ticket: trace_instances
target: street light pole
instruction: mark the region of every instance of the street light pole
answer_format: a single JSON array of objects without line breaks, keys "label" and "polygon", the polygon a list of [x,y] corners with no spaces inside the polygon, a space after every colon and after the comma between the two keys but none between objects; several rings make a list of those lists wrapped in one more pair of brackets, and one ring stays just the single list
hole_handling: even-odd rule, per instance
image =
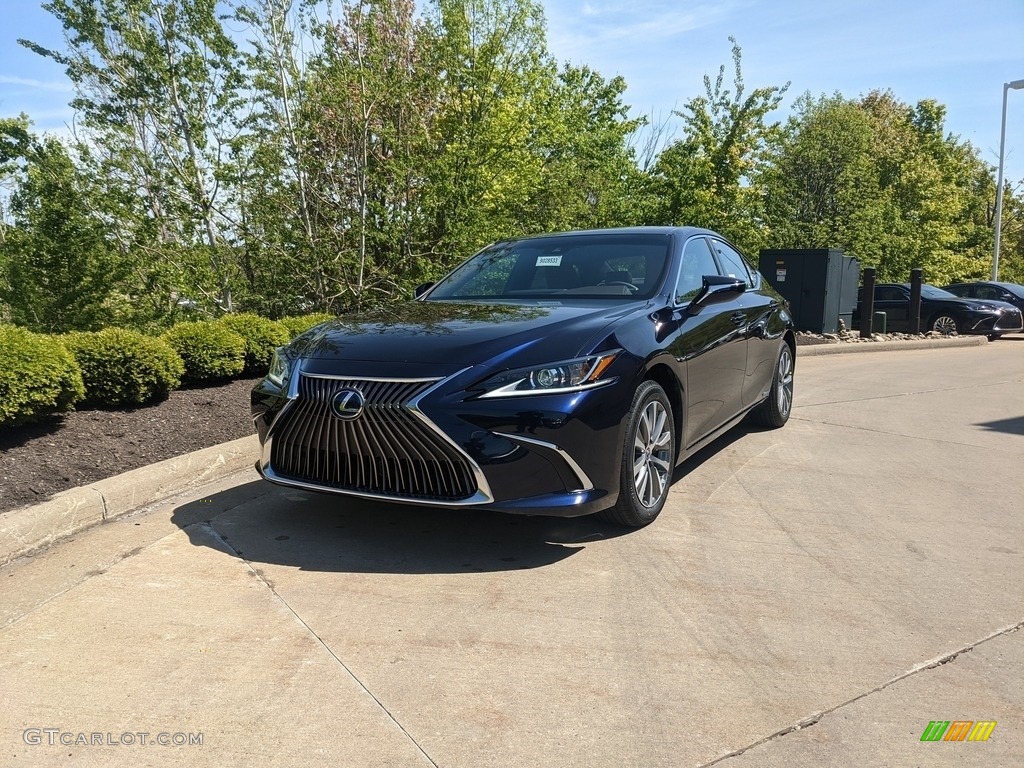
[{"label": "street light pole", "polygon": [[1003,178],[1007,104],[1008,89],[1024,89],[1024,79],[1004,83],[1003,90],[999,160],[997,179],[997,186],[995,220],[994,224],[995,230],[994,251],[992,271],[992,282],[998,281],[998,272],[1001,231],[1001,224],[1003,189]]}]

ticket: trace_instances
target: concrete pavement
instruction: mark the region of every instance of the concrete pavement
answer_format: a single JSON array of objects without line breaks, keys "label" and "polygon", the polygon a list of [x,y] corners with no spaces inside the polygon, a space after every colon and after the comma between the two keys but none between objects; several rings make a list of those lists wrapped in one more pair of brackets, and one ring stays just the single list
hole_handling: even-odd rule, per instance
[{"label": "concrete pavement", "polygon": [[138,510],[146,506],[208,483],[252,465],[259,446],[256,435],[243,438],[178,456],[59,493],[41,503],[0,513],[0,566],[41,549],[87,528]]},{"label": "concrete pavement", "polygon": [[[779,431],[734,431],[682,467],[662,518],[643,531],[624,532],[588,519],[562,520],[392,507],[273,488],[244,471],[137,515],[125,516],[0,569],[0,765],[270,765],[605,766],[1024,765],[1024,695],[1024,522],[1020,514],[1024,444],[1024,345],[1006,340],[981,347],[800,359],[797,370],[797,404],[791,424]],[[920,742],[931,720],[995,720],[997,725],[986,743]]]}]

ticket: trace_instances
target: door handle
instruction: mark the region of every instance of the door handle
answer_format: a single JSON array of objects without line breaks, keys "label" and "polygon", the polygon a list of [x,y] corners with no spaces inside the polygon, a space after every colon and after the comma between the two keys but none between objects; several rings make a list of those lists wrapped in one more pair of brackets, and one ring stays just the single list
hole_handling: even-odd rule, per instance
[{"label": "door handle", "polygon": [[731,321],[737,325],[741,325],[745,324],[747,319],[745,313],[739,312],[734,312],[730,317]]}]

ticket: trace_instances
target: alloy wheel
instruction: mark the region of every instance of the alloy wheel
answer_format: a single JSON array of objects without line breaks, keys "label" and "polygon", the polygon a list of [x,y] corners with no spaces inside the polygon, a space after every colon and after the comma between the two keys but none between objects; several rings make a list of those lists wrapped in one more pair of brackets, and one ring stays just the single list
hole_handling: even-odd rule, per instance
[{"label": "alloy wheel", "polygon": [[668,489],[671,475],[672,425],[667,411],[661,402],[653,400],[646,404],[638,420],[634,440],[634,486],[637,498],[644,507],[651,508],[658,504]]},{"label": "alloy wheel", "polygon": [[945,335],[949,335],[957,331],[957,325],[955,319],[948,315],[942,315],[937,317],[933,323],[933,330],[934,330]]},{"label": "alloy wheel", "polygon": [[793,357],[788,344],[784,344],[779,357],[777,376],[777,400],[778,410],[781,415],[788,418],[793,403],[794,379],[794,372]]}]

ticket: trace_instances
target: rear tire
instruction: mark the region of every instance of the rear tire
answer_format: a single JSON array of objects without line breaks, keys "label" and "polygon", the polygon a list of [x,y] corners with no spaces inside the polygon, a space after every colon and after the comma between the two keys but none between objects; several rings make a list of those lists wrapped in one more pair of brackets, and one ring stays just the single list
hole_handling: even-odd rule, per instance
[{"label": "rear tire", "polygon": [[792,350],[788,343],[784,342],[781,347],[771,387],[767,398],[751,411],[750,420],[757,425],[769,428],[780,428],[788,421],[792,408],[794,388],[794,377],[795,363]]},{"label": "rear tire", "polygon": [[671,404],[663,389],[654,381],[645,381],[636,389],[627,421],[622,450],[619,497],[616,505],[598,513],[602,519],[631,528],[643,527],[654,521],[664,507],[672,477],[676,452],[674,422]]}]

